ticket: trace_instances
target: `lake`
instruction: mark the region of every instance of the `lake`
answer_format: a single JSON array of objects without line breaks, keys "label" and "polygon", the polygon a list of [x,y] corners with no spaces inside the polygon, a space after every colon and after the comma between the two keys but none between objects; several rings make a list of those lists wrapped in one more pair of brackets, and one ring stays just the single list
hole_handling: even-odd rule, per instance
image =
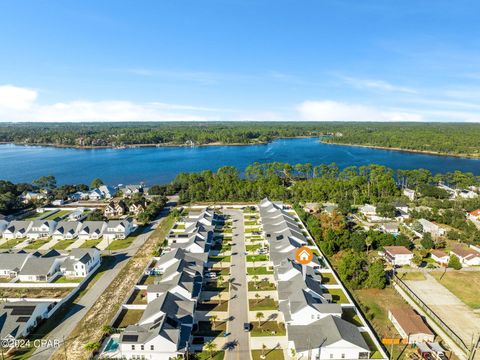
[{"label": "lake", "polygon": [[459,170],[480,175],[480,160],[430,155],[320,143],[317,138],[302,138],[300,139],[280,139],[265,145],[235,146],[177,147],[153,147],[118,149],[78,149],[8,145],[0,145],[0,179],[9,180],[13,182],[29,182],[43,175],[55,175],[59,184],[89,183],[97,176],[110,185],[144,182],[150,184],[170,182],[179,172],[195,172],[207,169],[215,170],[224,165],[234,166],[242,170],[253,162],[266,162],[311,163],[315,165],[335,162],[341,168],[354,165],[358,166],[367,165],[372,163],[384,165],[394,169],[408,169],[425,168],[434,173]]}]

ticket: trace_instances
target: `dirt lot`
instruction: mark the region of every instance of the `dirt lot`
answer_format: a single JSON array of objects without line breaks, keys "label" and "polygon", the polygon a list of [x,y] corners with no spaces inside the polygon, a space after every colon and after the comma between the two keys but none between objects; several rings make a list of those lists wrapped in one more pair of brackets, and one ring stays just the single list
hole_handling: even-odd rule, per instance
[{"label": "dirt lot", "polygon": [[[426,280],[422,281],[405,281],[412,291],[444,321],[466,344],[470,344],[472,338],[472,334],[480,332],[480,315],[475,314],[473,310],[461,301],[451,292],[445,287],[440,284],[435,278],[426,273]],[[474,286],[468,286],[469,291]]]},{"label": "dirt lot", "polygon": [[456,271],[454,272],[446,272],[445,274],[442,272],[431,272],[432,276],[461,300],[473,309],[480,309],[480,272],[468,271]]}]

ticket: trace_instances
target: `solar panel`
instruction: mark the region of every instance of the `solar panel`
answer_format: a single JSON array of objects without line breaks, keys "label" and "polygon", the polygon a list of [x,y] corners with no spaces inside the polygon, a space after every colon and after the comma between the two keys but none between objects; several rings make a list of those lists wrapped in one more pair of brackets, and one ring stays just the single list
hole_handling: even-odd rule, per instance
[{"label": "solar panel", "polygon": [[129,342],[136,342],[138,339],[138,335],[123,335],[122,340],[122,341]]},{"label": "solar panel", "polygon": [[24,323],[29,321],[30,317],[20,317],[18,318],[17,318],[16,322],[20,323]]},{"label": "solar panel", "polygon": [[15,306],[17,307],[13,307],[13,309],[11,313],[12,316],[23,315],[31,315],[34,311],[36,307],[34,306]]}]

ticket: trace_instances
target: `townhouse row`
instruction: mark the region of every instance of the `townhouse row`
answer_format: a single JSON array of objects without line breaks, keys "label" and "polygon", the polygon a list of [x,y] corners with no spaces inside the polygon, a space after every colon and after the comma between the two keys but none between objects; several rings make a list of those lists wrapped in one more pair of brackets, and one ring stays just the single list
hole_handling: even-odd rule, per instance
[{"label": "townhouse row", "polygon": [[57,222],[52,220],[16,220],[9,222],[0,219],[0,236],[4,239],[9,240],[27,238],[25,239],[34,240],[51,238],[55,240],[71,240],[77,238],[86,240],[90,239],[95,240],[103,238],[111,240],[120,239],[124,239],[135,229],[135,225],[132,219],[128,218],[123,220],[99,221],[61,221]]}]

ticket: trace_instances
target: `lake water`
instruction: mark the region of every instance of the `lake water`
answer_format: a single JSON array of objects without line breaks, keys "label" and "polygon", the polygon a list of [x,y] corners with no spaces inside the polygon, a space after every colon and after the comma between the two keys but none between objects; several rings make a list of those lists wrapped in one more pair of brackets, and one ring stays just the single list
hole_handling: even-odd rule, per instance
[{"label": "lake water", "polygon": [[372,163],[384,165],[396,169],[406,169],[425,168],[435,173],[459,170],[480,175],[480,160],[438,156],[357,147],[322,144],[315,138],[304,138],[300,139],[280,139],[266,145],[236,146],[180,147],[162,147],[115,149],[72,149],[47,147],[0,145],[0,179],[16,182],[29,182],[43,175],[55,175],[59,184],[89,183],[97,176],[110,185],[143,182],[150,184],[170,182],[179,172],[195,172],[207,169],[215,170],[224,165],[232,165],[242,170],[253,162],[266,162],[311,163],[315,165],[335,162],[341,168],[353,165],[358,166],[367,165]]}]

